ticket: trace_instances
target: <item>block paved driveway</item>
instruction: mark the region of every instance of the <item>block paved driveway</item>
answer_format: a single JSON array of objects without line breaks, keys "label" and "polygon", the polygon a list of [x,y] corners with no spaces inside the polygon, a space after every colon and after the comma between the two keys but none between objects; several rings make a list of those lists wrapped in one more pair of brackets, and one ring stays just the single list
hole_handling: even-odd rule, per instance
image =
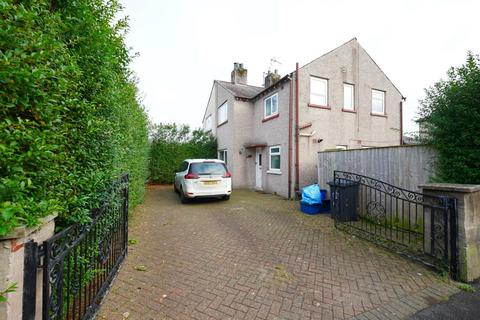
[{"label": "block paved driveway", "polygon": [[423,267],[359,239],[336,230],[328,216],[304,216],[297,210],[298,203],[270,195],[244,190],[235,190],[230,201],[203,201],[182,205],[170,186],[150,186],[147,191],[145,203],[137,208],[130,222],[130,238],[137,243],[129,245],[129,254],[99,312],[97,319],[349,319],[402,319],[446,299],[458,289],[439,280],[437,276]]}]

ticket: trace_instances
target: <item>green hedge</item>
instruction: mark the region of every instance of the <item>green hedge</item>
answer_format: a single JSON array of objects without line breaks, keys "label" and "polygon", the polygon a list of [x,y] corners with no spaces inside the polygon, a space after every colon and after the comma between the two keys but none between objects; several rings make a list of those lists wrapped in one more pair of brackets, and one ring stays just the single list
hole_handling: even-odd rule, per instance
[{"label": "green hedge", "polygon": [[480,57],[469,52],[465,64],[460,67],[452,68],[448,71],[446,80],[441,80],[426,91],[426,98],[422,101],[421,116],[421,124],[426,130],[425,141],[438,151],[437,166],[435,180],[441,182],[473,184],[480,184]]},{"label": "green hedge", "polygon": [[130,172],[130,202],[132,206],[142,201],[147,171],[148,148],[147,117],[137,98],[137,90],[128,66],[130,58],[123,39],[127,24],[122,20],[114,24],[114,17],[120,8],[116,1],[98,0],[64,1],[22,1],[0,0],[0,142],[0,235],[5,234],[15,227],[24,224],[32,226],[38,222],[38,218],[54,212],[58,212],[60,226],[89,220],[88,211],[100,202],[108,185],[123,172]]},{"label": "green hedge", "polygon": [[159,183],[173,183],[174,177],[174,171],[179,168],[182,161],[189,158],[217,158],[217,143],[216,139],[199,129],[191,131],[189,126],[172,124],[161,124],[154,127],[152,137],[150,152],[150,163],[149,161],[150,174],[149,181]]}]

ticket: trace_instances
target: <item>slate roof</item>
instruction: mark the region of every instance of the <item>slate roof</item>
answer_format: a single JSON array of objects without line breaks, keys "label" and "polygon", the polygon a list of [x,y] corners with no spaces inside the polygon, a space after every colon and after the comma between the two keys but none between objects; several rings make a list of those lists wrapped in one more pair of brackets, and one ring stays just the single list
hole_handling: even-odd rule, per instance
[{"label": "slate roof", "polygon": [[254,86],[241,84],[234,84],[230,82],[217,80],[215,81],[218,83],[227,90],[231,92],[235,97],[250,99],[254,97],[266,88]]}]

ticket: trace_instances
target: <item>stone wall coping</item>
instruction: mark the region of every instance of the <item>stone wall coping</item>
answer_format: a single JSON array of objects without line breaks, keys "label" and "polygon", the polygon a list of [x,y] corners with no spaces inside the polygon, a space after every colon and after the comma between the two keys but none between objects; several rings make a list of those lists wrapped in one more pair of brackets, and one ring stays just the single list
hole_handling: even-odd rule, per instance
[{"label": "stone wall coping", "polygon": [[0,236],[0,241],[5,240],[23,238],[28,236],[36,231],[56,218],[58,215],[56,212],[45,217],[39,219],[39,223],[38,225],[33,227],[21,226],[14,229],[9,233],[3,236]]},{"label": "stone wall coping", "polygon": [[467,193],[471,193],[480,191],[480,185],[468,184],[463,184],[441,183],[429,183],[427,184],[423,184],[419,185],[420,188],[430,190],[434,190],[447,191],[454,192]]}]

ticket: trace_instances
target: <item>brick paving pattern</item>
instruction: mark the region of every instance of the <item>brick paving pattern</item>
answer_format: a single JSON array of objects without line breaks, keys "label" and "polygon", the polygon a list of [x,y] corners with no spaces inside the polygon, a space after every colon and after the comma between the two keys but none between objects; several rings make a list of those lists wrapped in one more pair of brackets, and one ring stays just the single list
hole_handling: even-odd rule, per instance
[{"label": "brick paving pattern", "polygon": [[402,319],[444,299],[459,290],[439,280],[436,275],[423,267],[364,241],[336,230],[328,216],[305,216],[298,212],[297,203],[269,195],[236,189],[230,201],[202,201],[182,206],[170,186],[150,186],[147,191],[145,204],[138,207],[130,222],[130,239],[137,243],[129,246],[129,254],[99,312],[96,319],[333,319]]}]

